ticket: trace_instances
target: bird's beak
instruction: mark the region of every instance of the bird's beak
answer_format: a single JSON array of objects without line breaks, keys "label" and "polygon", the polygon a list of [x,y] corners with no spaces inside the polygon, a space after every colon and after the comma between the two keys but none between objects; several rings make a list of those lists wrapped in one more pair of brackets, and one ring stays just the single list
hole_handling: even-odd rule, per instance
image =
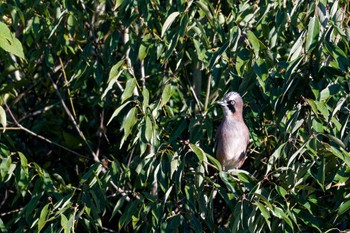
[{"label": "bird's beak", "polygon": [[217,101],[216,103],[222,106],[226,105],[225,101],[220,100],[222,101]]}]

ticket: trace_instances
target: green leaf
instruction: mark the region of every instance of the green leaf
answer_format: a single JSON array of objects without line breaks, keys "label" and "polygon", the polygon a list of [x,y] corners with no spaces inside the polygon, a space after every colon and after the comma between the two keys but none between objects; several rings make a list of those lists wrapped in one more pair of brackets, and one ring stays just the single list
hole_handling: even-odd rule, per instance
[{"label": "green leaf", "polygon": [[107,124],[108,125],[113,119],[114,118],[116,117],[125,106],[131,102],[132,101],[128,101],[126,102],[120,106],[114,111]]},{"label": "green leaf", "polygon": [[210,162],[215,165],[215,166],[220,172],[222,169],[222,167],[220,163],[217,159],[212,156],[208,154],[206,154],[207,157]]},{"label": "green leaf", "polygon": [[150,45],[150,40],[152,39],[152,35],[149,33],[147,34],[146,34],[142,40],[141,45],[140,44],[138,55],[140,60],[143,61],[146,57],[147,56]]},{"label": "green leaf", "polygon": [[342,148],[345,149],[346,147],[342,140],[332,135],[328,134],[322,134],[325,136],[329,138],[330,140],[331,141],[332,141]]},{"label": "green leaf", "polygon": [[206,160],[206,156],[204,151],[199,147],[197,145],[193,144],[190,143],[189,146],[191,149],[197,156],[200,161],[202,161]]},{"label": "green leaf", "polygon": [[207,18],[210,24],[213,25],[213,16],[208,6],[209,5],[210,7],[210,3],[202,0],[197,0],[199,1],[195,1],[195,5],[196,3],[198,7],[203,11]]},{"label": "green leaf", "polygon": [[338,46],[333,43],[334,42],[328,42],[328,41],[324,44],[326,45],[325,47],[331,55],[335,60],[336,61],[331,62],[331,65],[334,67],[339,69],[343,72],[348,72],[349,64],[350,63],[347,56],[343,50]]},{"label": "green leaf", "polygon": [[202,43],[194,38],[192,38],[193,44],[194,45],[198,60],[201,61],[206,62],[207,60],[207,52],[205,48],[204,48]]},{"label": "green leaf", "polygon": [[350,200],[348,199],[349,200],[344,200],[340,206],[339,207],[338,211],[338,215],[341,215],[347,212],[348,212],[348,211],[350,208]]},{"label": "green leaf", "polygon": [[315,101],[316,106],[320,113],[323,115],[325,120],[328,121],[329,116],[329,112],[325,103],[319,101]]},{"label": "green leaf", "polygon": [[164,23],[162,27],[161,36],[162,38],[169,27],[170,27],[173,22],[180,13],[178,12],[174,12],[170,14]]},{"label": "green leaf", "polygon": [[123,66],[126,63],[124,62],[126,61],[122,60],[120,61],[112,67],[109,73],[108,85],[104,92],[103,93],[101,97],[102,100],[106,95],[108,92],[108,91],[112,89],[114,84],[118,82],[118,79],[121,74],[122,74],[125,69]]},{"label": "green leaf", "polygon": [[153,130],[152,122],[150,118],[147,116],[146,115],[145,126],[145,137],[148,142],[150,142],[152,138]]},{"label": "green leaf", "polygon": [[171,38],[167,38],[167,40],[169,43],[167,47],[167,48],[166,52],[162,54],[163,56],[164,61],[163,62],[167,61],[171,55],[172,55],[179,40],[180,36],[177,32],[173,32],[172,35],[168,36]]},{"label": "green leaf", "polygon": [[47,218],[49,213],[48,209],[50,204],[46,204],[43,208],[40,213],[40,215],[38,223],[38,232],[40,232],[42,230],[46,223]]},{"label": "green leaf", "polygon": [[340,151],[336,148],[330,145],[325,143],[327,149],[334,155],[346,163],[347,166],[350,167],[350,154],[343,149],[341,147],[341,151]]},{"label": "green leaf", "polygon": [[276,186],[275,189],[277,190],[278,194],[282,196],[284,199],[287,193],[287,191],[281,186]]},{"label": "green leaf", "polygon": [[132,221],[134,215],[140,210],[140,206],[139,205],[141,201],[137,199],[128,204],[125,209],[123,214],[122,215],[119,220],[118,225],[119,230],[120,230],[130,222]]},{"label": "green leaf", "polygon": [[306,43],[306,51],[309,53],[313,51],[317,44],[319,35],[319,30],[320,24],[318,18],[315,16],[313,16],[309,22],[308,27]]},{"label": "green leaf", "polygon": [[137,112],[137,107],[133,107],[127,114],[124,118],[122,125],[122,127],[121,127],[124,131],[124,136],[122,140],[121,146],[126,138],[130,135],[132,128],[137,122],[137,116],[138,110]]},{"label": "green leaf", "polygon": [[64,230],[65,233],[69,233],[70,231],[70,229],[68,225],[68,221],[67,217],[63,214],[61,214],[61,225]]},{"label": "green leaf", "polygon": [[292,47],[290,51],[288,59],[289,61],[293,61],[297,59],[300,56],[303,49],[303,45],[305,34],[305,32],[302,32],[299,37]]},{"label": "green leaf", "polygon": [[125,64],[125,60],[120,60],[119,62],[112,67],[109,73],[108,83],[115,79],[119,77],[120,73],[120,71],[123,71],[124,70],[123,65]]},{"label": "green leaf", "polygon": [[5,132],[7,123],[6,113],[2,106],[0,106],[0,122],[3,127],[3,132]]},{"label": "green leaf", "polygon": [[112,212],[112,216],[111,214],[110,221],[111,221],[115,215],[119,212],[120,209],[123,205],[126,199],[126,196],[122,196],[117,202],[114,207],[113,211]]},{"label": "green leaf", "polygon": [[308,141],[306,141],[295,153],[291,155],[288,161],[287,166],[287,167],[291,167],[290,166],[296,157],[297,156],[303,154],[306,150],[305,146],[307,145]]},{"label": "green leaf", "polygon": [[272,211],[273,214],[277,217],[284,220],[292,229],[293,231],[294,227],[293,222],[291,220],[285,212],[285,211],[280,208],[276,206],[273,206]]},{"label": "green leaf", "polygon": [[347,99],[347,97],[343,97],[341,98],[340,98],[336,105],[336,106],[333,110],[331,117],[332,119],[336,114],[341,108],[346,101]]},{"label": "green leaf", "polygon": [[25,60],[25,57],[23,52],[23,48],[21,43],[17,38],[16,39],[7,26],[7,25],[2,22],[0,22],[0,47],[6,51],[15,55]]},{"label": "green leaf", "polygon": [[307,100],[307,101],[311,108],[314,113],[315,113],[316,117],[318,117],[318,112],[317,107],[314,100],[308,99]]},{"label": "green leaf", "polygon": [[122,95],[121,100],[122,103],[133,95],[133,92],[136,86],[136,82],[135,78],[132,78],[127,81],[125,89]]},{"label": "green leaf", "polygon": [[201,163],[201,165],[204,167],[200,167],[203,169],[204,168],[206,172],[207,170],[207,166],[208,162],[206,153],[199,147],[197,145],[193,144],[190,143],[189,146],[191,149],[196,155]]},{"label": "green leaf", "polygon": [[252,31],[249,30],[247,33],[247,37],[249,41],[253,48],[255,55],[255,57],[259,57],[260,47],[261,42],[259,40]]},{"label": "green leaf", "polygon": [[327,100],[332,96],[338,93],[339,93],[340,89],[340,85],[338,84],[331,84],[329,85],[324,89],[320,92],[319,101],[323,101]]},{"label": "green leaf", "polygon": [[271,231],[271,223],[270,219],[271,217],[269,212],[267,208],[262,203],[258,202],[256,202],[257,205],[268,226]]},{"label": "green leaf", "polygon": [[260,85],[263,90],[263,92],[266,92],[266,81],[268,77],[268,69],[266,64],[264,60],[260,58],[256,60],[254,64],[254,71],[256,72],[258,81]]},{"label": "green leaf", "polygon": [[142,108],[143,112],[146,112],[148,107],[149,107],[149,100],[150,98],[148,89],[144,87],[142,91],[143,102],[142,103]]},{"label": "green leaf", "polygon": [[168,102],[172,95],[172,85],[170,84],[166,84],[166,85],[163,90],[161,100],[161,104],[162,106],[166,105],[167,101]]},{"label": "green leaf", "polygon": [[276,162],[283,154],[286,143],[281,144],[275,151],[274,151],[272,155],[270,155],[270,157],[268,161],[266,172],[265,174],[267,175],[271,170],[273,165],[274,167],[276,163]]}]

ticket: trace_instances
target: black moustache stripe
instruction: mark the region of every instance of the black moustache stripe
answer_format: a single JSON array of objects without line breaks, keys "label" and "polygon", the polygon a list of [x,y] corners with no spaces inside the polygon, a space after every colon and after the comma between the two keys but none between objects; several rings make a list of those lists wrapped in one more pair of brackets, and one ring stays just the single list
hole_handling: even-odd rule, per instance
[{"label": "black moustache stripe", "polygon": [[227,105],[229,109],[232,113],[235,113],[235,109],[234,105],[230,104]]}]

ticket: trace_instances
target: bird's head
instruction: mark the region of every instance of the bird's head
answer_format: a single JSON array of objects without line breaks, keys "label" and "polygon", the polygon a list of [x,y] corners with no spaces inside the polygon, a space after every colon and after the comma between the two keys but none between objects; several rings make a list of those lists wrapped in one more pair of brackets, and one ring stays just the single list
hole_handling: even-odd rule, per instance
[{"label": "bird's head", "polygon": [[216,102],[219,104],[220,104],[224,112],[225,116],[232,115],[236,113],[242,113],[243,111],[243,100],[239,93],[235,92],[229,92],[224,96],[222,100]]}]

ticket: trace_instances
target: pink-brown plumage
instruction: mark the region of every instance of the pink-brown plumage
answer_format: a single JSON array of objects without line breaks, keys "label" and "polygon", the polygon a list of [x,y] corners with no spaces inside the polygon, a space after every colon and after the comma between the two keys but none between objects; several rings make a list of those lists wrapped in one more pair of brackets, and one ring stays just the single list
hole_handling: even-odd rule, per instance
[{"label": "pink-brown plumage", "polygon": [[246,154],[247,146],[249,142],[249,131],[243,119],[243,100],[241,96],[236,92],[229,92],[224,96],[223,100],[218,102],[222,107],[224,113],[224,117],[217,131],[216,136],[216,157],[223,167],[224,170],[228,170],[240,168],[243,164],[246,158]]}]

